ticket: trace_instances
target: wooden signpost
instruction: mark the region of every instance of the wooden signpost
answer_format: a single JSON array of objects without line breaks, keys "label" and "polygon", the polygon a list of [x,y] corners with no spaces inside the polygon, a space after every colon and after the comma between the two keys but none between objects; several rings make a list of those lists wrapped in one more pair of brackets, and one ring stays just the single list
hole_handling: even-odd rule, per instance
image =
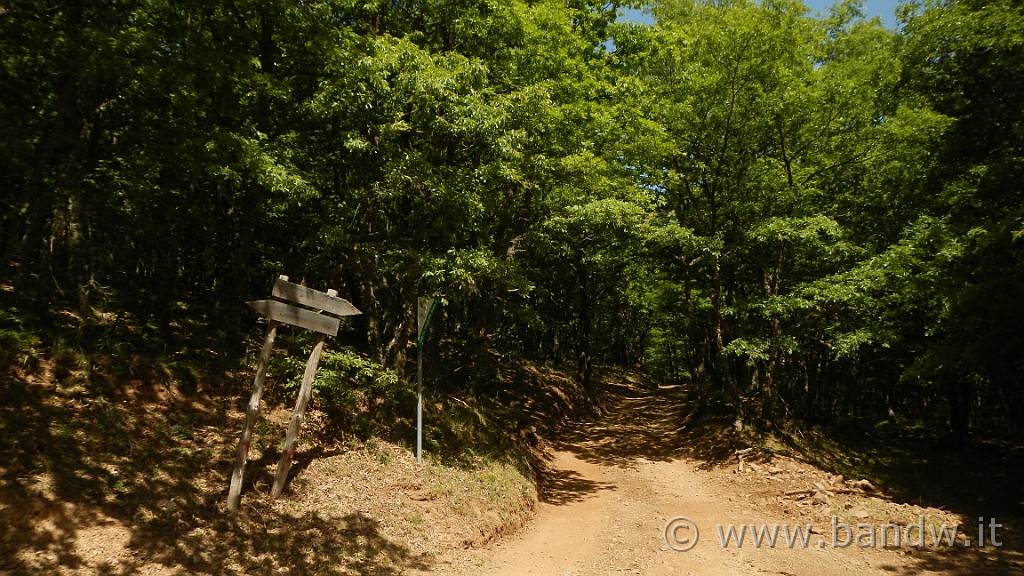
[{"label": "wooden signpost", "polygon": [[[338,297],[335,290],[321,292],[288,281],[288,276],[281,276],[273,283],[272,296],[280,300],[260,300],[246,303],[269,320],[267,333],[261,350],[261,354],[254,382],[253,392],[247,407],[246,416],[239,443],[230,484],[227,507],[231,512],[238,509],[245,466],[251,442],[253,428],[259,409],[266,373],[278,326],[286,324],[313,330],[317,335],[304,372],[297,401],[286,436],[285,442],[271,494],[275,498],[282,493],[294,454],[294,447],[306,408],[311,396],[313,383],[326,337],[336,335],[340,325],[339,317],[362,314],[350,302]],[[312,309],[303,308],[287,302],[306,306]]]}]

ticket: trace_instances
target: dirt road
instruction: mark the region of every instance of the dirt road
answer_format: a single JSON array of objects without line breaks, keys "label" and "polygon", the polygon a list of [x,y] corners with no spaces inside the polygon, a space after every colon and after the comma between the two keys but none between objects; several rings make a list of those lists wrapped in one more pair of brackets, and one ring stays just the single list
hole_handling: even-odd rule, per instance
[{"label": "dirt road", "polygon": [[[631,388],[620,390],[621,398],[612,410],[598,421],[585,423],[555,446],[535,519],[519,533],[480,551],[472,551],[448,564],[455,574],[502,576],[578,576],[616,574],[673,575],[774,574],[778,575],[951,574],[999,573],[1007,567],[936,550],[903,547],[860,546],[834,547],[831,520],[837,503],[802,504],[782,502],[786,486],[825,473],[797,462],[775,462],[770,473],[739,472],[734,465],[712,467],[686,456],[677,427],[678,391]],[[722,546],[718,526],[727,533],[729,526],[801,526],[816,525],[805,546],[800,540],[790,549],[782,535],[775,546],[754,546],[748,536],[744,546]],[[843,544],[849,535],[840,529],[836,531],[837,544]],[[880,519],[887,513],[884,507],[900,504],[879,503]],[[685,515],[686,519],[674,521],[666,539],[666,528],[672,519]],[[698,539],[689,551],[677,551],[669,547],[683,548]]]}]

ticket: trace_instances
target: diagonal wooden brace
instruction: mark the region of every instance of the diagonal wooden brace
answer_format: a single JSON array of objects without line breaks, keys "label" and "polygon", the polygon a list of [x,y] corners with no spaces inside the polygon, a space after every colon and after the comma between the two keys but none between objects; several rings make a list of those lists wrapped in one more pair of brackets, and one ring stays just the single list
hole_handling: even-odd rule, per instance
[{"label": "diagonal wooden brace", "polygon": [[286,436],[285,442],[271,494],[275,498],[281,495],[287,480],[287,476],[291,465],[294,453],[294,448],[307,405],[311,396],[313,383],[324,344],[327,335],[318,333],[312,350],[306,366],[297,401]]}]

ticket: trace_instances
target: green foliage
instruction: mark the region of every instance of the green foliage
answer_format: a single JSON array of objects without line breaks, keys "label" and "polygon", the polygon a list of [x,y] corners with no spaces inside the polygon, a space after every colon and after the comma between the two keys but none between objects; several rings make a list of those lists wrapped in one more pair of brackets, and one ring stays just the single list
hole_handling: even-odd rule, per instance
[{"label": "green foliage", "polygon": [[[325,353],[315,395],[339,425],[361,436],[376,434],[409,398],[406,380],[417,296],[444,298],[430,341],[454,367],[445,390],[494,396],[501,359],[524,358],[570,365],[585,386],[598,362],[642,366],[667,379],[691,378],[696,402],[730,402],[733,411],[769,425],[797,417],[882,417],[895,408],[914,420],[946,409],[960,433],[970,406],[986,406],[990,421],[1024,426],[1020,283],[1024,215],[1021,113],[1024,16],[1017,1],[904,3],[898,33],[864,17],[858,2],[840,2],[819,20],[800,2],[669,0],[654,5],[654,27],[616,22],[614,5],[559,1],[468,3],[224,1],[175,3],[142,0],[116,3],[7,2],[0,19],[0,214],[5,292],[15,307],[0,310],[1,353],[32,348],[38,339],[20,318],[70,308],[85,324],[98,317],[145,319],[147,334],[214,333],[237,345],[251,316],[240,303],[265,296],[269,279],[283,272],[315,288],[336,287],[366,313],[352,328],[366,338],[364,356],[348,349]],[[271,372],[294,385],[301,377],[301,360],[276,356]]]},{"label": "green foliage", "polygon": [[338,351],[328,351],[323,355],[320,369],[314,382],[314,389],[326,394],[328,398],[337,398],[344,393],[343,389],[357,389],[371,395],[390,396],[399,384],[399,378],[392,372],[383,369],[366,358],[349,349],[345,349]]},{"label": "green foliage", "polygon": [[[335,432],[349,434],[361,439],[385,435],[400,429],[395,423],[409,418],[409,407],[415,405],[415,395],[413,389],[399,379],[398,375],[349,348],[337,350],[324,350],[313,386],[313,403],[326,413]],[[293,399],[302,381],[306,361],[295,355],[275,357],[272,373],[284,383],[284,387]]]}]

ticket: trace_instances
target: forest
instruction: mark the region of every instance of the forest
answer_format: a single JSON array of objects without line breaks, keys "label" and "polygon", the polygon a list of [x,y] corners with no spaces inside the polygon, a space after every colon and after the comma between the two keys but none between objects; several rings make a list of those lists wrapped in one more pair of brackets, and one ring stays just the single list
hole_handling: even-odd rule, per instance
[{"label": "forest", "polygon": [[319,289],[333,287],[365,312],[345,338],[382,368],[408,376],[417,296],[442,298],[428,342],[443,357],[443,388],[491,395],[500,365],[524,361],[563,367],[589,390],[597,366],[622,366],[689,387],[695,414],[723,414],[764,430],[807,423],[896,421],[943,431],[956,443],[973,433],[1020,435],[1024,430],[1024,13],[1020,0],[903,1],[893,30],[849,0],[816,17],[800,0],[664,0],[649,6],[655,25],[623,21],[619,10],[640,4],[583,0],[2,0],[0,8],[0,260],[2,346],[16,347],[19,326],[76,318],[76,337],[95,346],[159,346],[142,340],[111,344],[98,335],[118,323],[145,328],[158,341],[186,326],[225,356],[238,358],[257,317],[242,303],[265,296],[278,273]]}]

